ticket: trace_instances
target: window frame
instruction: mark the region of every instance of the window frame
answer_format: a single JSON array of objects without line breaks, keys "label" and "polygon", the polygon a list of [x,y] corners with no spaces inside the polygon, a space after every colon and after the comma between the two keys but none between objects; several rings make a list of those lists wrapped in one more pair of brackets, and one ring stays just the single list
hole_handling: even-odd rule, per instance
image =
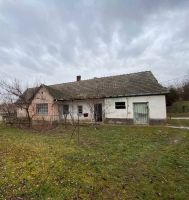
[{"label": "window frame", "polygon": [[[70,113],[69,112],[69,104],[63,104],[62,113],[64,115],[68,114],[67,115]],[[67,107],[66,111],[68,112],[65,112],[65,107]]]},{"label": "window frame", "polygon": [[[84,114],[83,113],[83,106],[82,105],[78,105],[77,108],[77,113],[80,115]],[[80,111],[81,108],[81,113]]]},{"label": "window frame", "polygon": [[126,109],[126,102],[124,101],[118,101],[120,102],[115,102],[115,109]]},{"label": "window frame", "polygon": [[48,103],[37,103],[36,106],[36,113],[39,115],[44,115],[42,116],[48,115]]}]

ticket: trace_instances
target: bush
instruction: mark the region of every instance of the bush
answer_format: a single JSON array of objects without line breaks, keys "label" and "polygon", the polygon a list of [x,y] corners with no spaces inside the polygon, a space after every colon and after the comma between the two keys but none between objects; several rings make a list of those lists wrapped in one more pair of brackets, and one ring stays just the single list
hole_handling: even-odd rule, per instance
[{"label": "bush", "polygon": [[170,106],[179,99],[179,94],[177,90],[178,89],[176,89],[172,87],[172,88],[169,89],[169,93],[166,95],[166,102],[167,106]]}]

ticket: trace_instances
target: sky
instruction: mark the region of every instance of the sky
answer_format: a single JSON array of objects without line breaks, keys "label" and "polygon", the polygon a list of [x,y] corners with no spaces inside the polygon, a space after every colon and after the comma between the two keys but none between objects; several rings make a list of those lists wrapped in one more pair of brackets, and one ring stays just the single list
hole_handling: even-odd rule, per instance
[{"label": "sky", "polygon": [[167,85],[172,81],[189,77],[189,0],[0,0],[0,79],[10,81],[16,78],[22,82],[32,84],[35,82],[47,84],[52,84],[75,81],[77,75],[81,75],[82,79],[131,73],[134,72],[151,70],[161,84]]}]

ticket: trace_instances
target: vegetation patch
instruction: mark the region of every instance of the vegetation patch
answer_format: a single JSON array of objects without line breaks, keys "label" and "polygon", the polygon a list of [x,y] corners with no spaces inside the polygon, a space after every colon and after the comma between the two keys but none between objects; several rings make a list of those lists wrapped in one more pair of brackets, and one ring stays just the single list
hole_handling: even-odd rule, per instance
[{"label": "vegetation patch", "polygon": [[171,106],[167,107],[168,115],[168,116],[173,117],[189,117],[189,101],[176,101],[178,102],[174,102]]},{"label": "vegetation patch", "polygon": [[0,128],[0,199],[104,199],[188,199],[189,193],[189,161],[188,157],[189,135],[189,131],[172,129],[163,127],[103,126],[98,129],[82,126],[80,130],[79,144],[76,134],[71,141],[72,128],[68,127],[60,127],[47,133],[42,134],[14,128],[8,128],[1,125]]},{"label": "vegetation patch", "polygon": [[189,119],[168,119],[167,122],[169,125],[177,126],[181,127],[185,126],[183,127],[189,127]]}]

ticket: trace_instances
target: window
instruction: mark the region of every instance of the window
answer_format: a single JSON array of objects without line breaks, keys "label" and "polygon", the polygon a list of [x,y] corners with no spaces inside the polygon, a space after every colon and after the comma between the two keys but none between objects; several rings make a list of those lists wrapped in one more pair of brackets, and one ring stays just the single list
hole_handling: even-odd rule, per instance
[{"label": "window", "polygon": [[125,109],[126,108],[125,103],[126,102],[115,102],[115,109]]},{"label": "window", "polygon": [[69,114],[69,105],[63,105],[63,114]]},{"label": "window", "polygon": [[44,104],[36,104],[36,110],[37,114],[42,115],[48,115],[48,104],[46,103],[42,103]]},{"label": "window", "polygon": [[80,104],[80,106],[78,106],[78,114],[82,114],[83,112],[83,108]]}]

